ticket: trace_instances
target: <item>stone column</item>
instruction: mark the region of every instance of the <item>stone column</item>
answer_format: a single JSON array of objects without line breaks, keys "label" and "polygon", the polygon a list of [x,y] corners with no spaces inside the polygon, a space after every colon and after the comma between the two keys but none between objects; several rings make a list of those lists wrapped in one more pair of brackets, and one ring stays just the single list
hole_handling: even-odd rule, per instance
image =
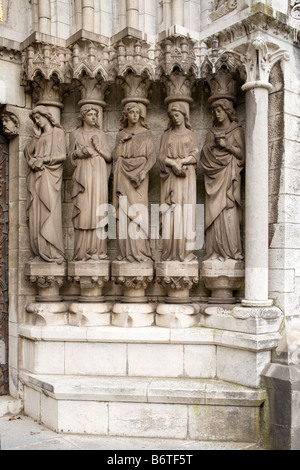
[{"label": "stone column", "polygon": [[88,31],[94,31],[94,9],[95,11],[94,4],[94,0],[82,0],[82,28]]},{"label": "stone column", "polygon": [[245,84],[242,88],[246,93],[246,131],[245,135],[246,145],[246,193],[245,226],[245,299],[241,302],[245,306],[269,306],[273,301],[268,299],[268,94],[272,87],[269,83],[256,81]]},{"label": "stone column", "polygon": [[126,0],[126,26],[129,27],[136,29],[139,29],[139,0]]},{"label": "stone column", "polygon": [[172,2],[172,6],[171,19],[172,25],[175,25],[184,26],[184,0],[173,0]]},{"label": "stone column", "polygon": [[38,16],[39,28],[39,32],[50,35],[51,33],[51,4],[50,0],[39,0],[38,5]]},{"label": "stone column", "polygon": [[246,133],[245,137],[246,143],[246,197],[245,220],[245,298],[241,304],[246,307],[267,307],[272,305],[273,301],[268,298],[268,94],[272,87],[269,81],[269,73],[274,63],[283,58],[287,58],[286,53],[277,47],[274,51],[270,51],[262,37],[258,37],[250,43],[245,57],[246,81],[242,88],[246,96]]}]

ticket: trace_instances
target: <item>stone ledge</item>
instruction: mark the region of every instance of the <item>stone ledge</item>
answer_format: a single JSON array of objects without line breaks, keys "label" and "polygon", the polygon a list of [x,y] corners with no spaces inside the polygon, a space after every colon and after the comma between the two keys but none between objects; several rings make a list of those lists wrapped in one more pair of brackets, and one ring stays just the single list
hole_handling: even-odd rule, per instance
[{"label": "stone ledge", "polygon": [[152,326],[150,327],[143,327],[134,329],[114,326],[94,327],[61,326],[47,327],[23,325],[19,328],[19,336],[35,341],[86,342],[90,343],[94,342],[103,343],[140,343],[163,344],[187,344],[191,345],[200,344],[208,344],[252,351],[267,351],[276,348],[280,339],[280,334],[275,332],[256,335],[247,333],[198,327],[185,329],[169,329]]},{"label": "stone ledge", "polygon": [[221,405],[226,406],[259,406],[264,402],[266,395],[263,389],[254,389],[215,379],[165,378],[128,377],[81,376],[37,375],[21,371],[20,379],[27,386],[57,400],[70,400],[112,402],[126,402],[184,404]]}]

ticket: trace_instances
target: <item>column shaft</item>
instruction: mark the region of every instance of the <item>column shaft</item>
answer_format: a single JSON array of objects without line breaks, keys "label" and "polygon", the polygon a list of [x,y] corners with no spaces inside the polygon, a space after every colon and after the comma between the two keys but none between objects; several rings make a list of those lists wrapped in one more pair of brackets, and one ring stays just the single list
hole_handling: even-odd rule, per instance
[{"label": "column shaft", "polygon": [[51,34],[51,5],[50,0],[39,0],[38,7],[38,15],[39,27],[39,31],[46,34]]},{"label": "column shaft", "polygon": [[83,0],[82,3],[82,25],[83,29],[94,32],[94,9],[95,11],[94,4],[94,0]]},{"label": "column shaft", "polygon": [[172,25],[176,24],[177,25],[184,26],[184,0],[172,0]]},{"label": "column shaft", "polygon": [[137,0],[126,0],[126,22],[128,27],[133,27],[131,28],[139,29],[139,1]]},{"label": "column shaft", "polygon": [[253,306],[258,305],[269,305],[273,302],[268,300],[268,90],[271,87],[267,84],[257,87],[254,83],[252,88],[246,84],[244,88],[246,92],[246,194],[245,221],[245,300],[243,300],[243,305]]}]

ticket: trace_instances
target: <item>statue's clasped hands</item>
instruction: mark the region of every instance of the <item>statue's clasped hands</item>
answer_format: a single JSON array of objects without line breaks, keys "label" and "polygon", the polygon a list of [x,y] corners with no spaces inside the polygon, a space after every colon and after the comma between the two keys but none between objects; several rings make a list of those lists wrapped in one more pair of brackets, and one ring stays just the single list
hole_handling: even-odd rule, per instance
[{"label": "statue's clasped hands", "polygon": [[142,182],[143,181],[144,181],[146,177],[146,173],[145,171],[141,171],[138,175],[132,178],[131,179],[132,186],[135,188],[138,188]]}]

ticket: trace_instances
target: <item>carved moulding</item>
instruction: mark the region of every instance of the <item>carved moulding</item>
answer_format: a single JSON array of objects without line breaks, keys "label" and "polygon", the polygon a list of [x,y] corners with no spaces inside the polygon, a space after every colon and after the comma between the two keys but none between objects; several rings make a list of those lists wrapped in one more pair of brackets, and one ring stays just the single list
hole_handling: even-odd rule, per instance
[{"label": "carved moulding", "polygon": [[215,0],[214,2],[214,6],[213,11],[210,15],[210,20],[214,21],[224,16],[237,8],[237,0]]}]

